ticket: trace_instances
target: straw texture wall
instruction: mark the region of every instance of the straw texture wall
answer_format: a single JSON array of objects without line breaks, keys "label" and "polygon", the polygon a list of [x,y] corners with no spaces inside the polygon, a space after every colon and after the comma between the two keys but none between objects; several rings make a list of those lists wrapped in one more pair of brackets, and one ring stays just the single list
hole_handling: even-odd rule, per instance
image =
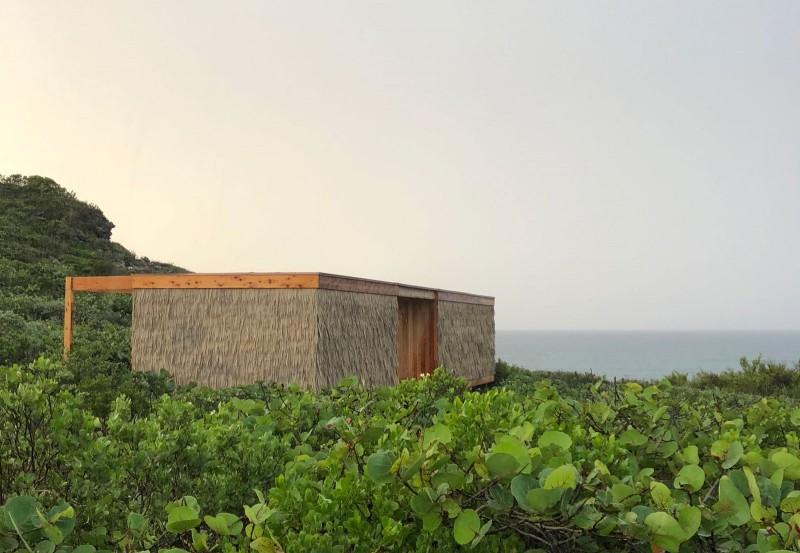
[{"label": "straw texture wall", "polygon": [[441,301],[438,308],[439,316],[439,361],[441,365],[458,375],[470,379],[474,379],[493,374],[495,361],[495,340],[494,307],[481,305]]},{"label": "straw texture wall", "polygon": [[137,289],[133,291],[132,362],[134,370],[169,370],[178,383],[196,382],[202,385],[222,387],[252,383],[259,381],[295,382],[317,388],[316,374],[318,333],[317,290],[199,289]]},{"label": "straw texture wall", "polygon": [[397,328],[398,310],[396,297],[326,290],[319,290],[318,314],[319,318],[319,337],[317,353],[319,372],[318,380],[320,387],[333,386],[343,377],[354,374],[364,381],[367,387],[397,384]]}]

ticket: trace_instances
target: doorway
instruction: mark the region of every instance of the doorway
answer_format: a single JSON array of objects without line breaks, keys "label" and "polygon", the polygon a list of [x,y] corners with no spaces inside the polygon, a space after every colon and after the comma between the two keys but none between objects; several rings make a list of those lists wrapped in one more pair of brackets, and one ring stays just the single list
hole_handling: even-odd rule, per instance
[{"label": "doorway", "polygon": [[397,340],[398,362],[397,374],[399,380],[417,378],[424,373],[433,373],[438,363],[438,319],[435,300],[398,297],[398,325]]}]

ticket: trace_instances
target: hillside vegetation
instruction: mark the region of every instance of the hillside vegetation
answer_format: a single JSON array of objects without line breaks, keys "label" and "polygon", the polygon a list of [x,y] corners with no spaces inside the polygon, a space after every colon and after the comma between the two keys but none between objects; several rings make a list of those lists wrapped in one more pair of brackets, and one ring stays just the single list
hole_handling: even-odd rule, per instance
[{"label": "hillside vegetation", "polygon": [[607,382],[582,373],[532,372],[498,361],[496,384],[477,391],[440,369],[431,377],[366,391],[353,376],[320,393],[268,383],[220,390],[190,386],[175,388],[168,374],[132,373],[129,361],[130,299],[123,295],[79,295],[76,349],[66,364],[60,360],[63,278],[68,275],[175,271],[179,268],[142,259],[110,240],[112,225],[98,208],[81,202],[48,178],[0,177],[0,534],[0,553],[89,553],[158,551],[162,553],[357,553],[486,551],[491,553],[624,552],[648,553],[735,552],[781,553],[800,550],[800,367],[743,359],[742,370],[690,379],[677,373],[658,382]]},{"label": "hillside vegetation", "polygon": [[[111,239],[114,226],[96,206],[83,202],[52,180],[44,177],[12,175],[0,178],[0,365],[31,362],[43,355],[55,359],[60,357],[63,340],[64,278],[68,276],[127,274],[134,272],[150,273],[187,272],[180,267],[139,257]],[[129,369],[131,300],[127,294],[76,294],[74,354],[68,367],[73,371],[80,390],[93,393],[89,402],[101,414],[120,391],[130,391],[142,385],[140,375],[132,376]]]}]

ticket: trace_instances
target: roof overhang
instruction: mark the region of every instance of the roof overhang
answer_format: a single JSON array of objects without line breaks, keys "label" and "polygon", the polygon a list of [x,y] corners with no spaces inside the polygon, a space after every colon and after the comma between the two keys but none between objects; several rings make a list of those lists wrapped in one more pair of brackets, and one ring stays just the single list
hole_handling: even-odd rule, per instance
[{"label": "roof overhang", "polygon": [[110,293],[131,293],[137,289],[320,289],[411,298],[425,299],[494,306],[494,297],[365,279],[322,273],[188,273],[186,274],[138,274],[118,276],[97,276],[71,277],[72,291],[80,291]]}]

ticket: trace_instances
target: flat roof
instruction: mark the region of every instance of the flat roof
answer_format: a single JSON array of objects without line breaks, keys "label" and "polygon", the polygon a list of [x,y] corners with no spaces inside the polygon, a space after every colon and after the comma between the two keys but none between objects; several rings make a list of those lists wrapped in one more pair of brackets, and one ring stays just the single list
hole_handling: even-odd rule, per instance
[{"label": "flat roof", "polygon": [[323,273],[194,273],[172,274],[137,274],[117,276],[100,276],[68,277],[68,284],[75,291],[118,293],[131,293],[136,289],[320,289],[411,298],[446,301],[494,306],[494,297],[359,278]]}]

